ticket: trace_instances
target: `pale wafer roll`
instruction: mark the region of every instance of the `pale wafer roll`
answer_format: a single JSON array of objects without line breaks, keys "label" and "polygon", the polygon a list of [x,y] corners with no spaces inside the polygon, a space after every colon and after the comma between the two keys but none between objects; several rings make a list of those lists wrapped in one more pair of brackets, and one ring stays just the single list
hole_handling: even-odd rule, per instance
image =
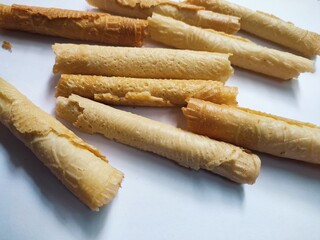
[{"label": "pale wafer roll", "polygon": [[87,0],[89,4],[114,14],[136,18],[140,18],[145,19],[151,16],[153,12],[154,12],[180,20],[192,25],[204,28],[209,28],[229,33],[236,33],[240,28],[240,19],[237,17],[208,11],[203,7],[184,3],[159,0],[132,0],[128,1],[118,0]]},{"label": "pale wafer roll", "polygon": [[133,19],[109,15],[107,14],[79,11],[51,8],[46,8],[29,6],[17,5],[8,6],[4,5],[0,5],[0,28],[25,31],[35,33],[53,36],[57,36],[71,39],[75,39],[99,42],[112,45],[131,46],[142,46],[146,32],[147,21],[143,20]]},{"label": "pale wafer roll", "polygon": [[307,56],[320,55],[320,35],[316,33],[297,27],[292,22],[287,22],[273,15],[259,11],[254,11],[245,7],[223,0],[187,0],[188,3],[199,5],[205,7],[207,10],[211,10],[215,12],[237,16],[241,19],[241,29],[260,37],[298,51]]},{"label": "pale wafer roll", "polygon": [[124,77],[149,78],[172,79],[186,79],[213,80],[224,82],[233,74],[233,70],[228,59],[229,54],[222,54],[206,52],[174,50],[172,49],[150,48],[136,48],[108,47],[87,45],[65,44],[54,44],[53,49],[56,55],[55,65],[53,69],[53,73],[81,74],[92,75],[115,76]]},{"label": "pale wafer roll", "polygon": [[288,80],[298,76],[303,72],[314,72],[314,62],[310,60],[293,54],[272,49],[260,46],[246,39],[206,29],[203,29],[189,25],[171,18],[162,16],[157,14],[153,14],[152,18],[148,18],[149,22],[149,26],[148,28],[152,39],[177,48],[225,53],[229,53],[233,54],[230,58],[231,63],[242,68],[278,78],[284,80]]},{"label": "pale wafer roll", "polygon": [[123,176],[121,172],[111,166],[103,155],[95,148],[87,144],[50,115],[38,108],[16,89],[11,85],[0,78],[0,120],[4,125],[10,129],[12,133],[26,145],[51,171],[68,189],[92,210],[96,210],[113,199],[119,189]]},{"label": "pale wafer roll", "polygon": [[236,97],[238,90],[237,88],[224,86],[221,82],[206,80],[177,80],[155,79],[146,79],[115,77],[92,76],[84,75],[73,75],[63,74],[58,83],[56,89],[56,97],[61,96],[67,97],[72,94],[74,94],[108,104],[117,105],[148,106],[165,107],[182,106],[186,105],[186,99],[193,97],[221,104],[228,104],[237,105]]},{"label": "pale wafer roll", "polygon": [[251,149],[277,156],[287,158],[318,164],[320,164],[320,128],[314,125],[308,123],[304,123],[260,112],[248,109],[224,105],[220,105],[197,99],[190,99],[187,108],[182,109],[188,121],[188,128],[193,132],[211,137],[220,140]]},{"label": "pale wafer roll", "polygon": [[68,121],[81,130],[90,133],[100,133],[109,139],[146,151],[154,153],[172,160],[182,166],[196,170],[204,169],[223,176],[239,183],[246,183],[253,184],[258,176],[260,168],[260,159],[255,155],[238,147],[226,143],[220,142],[182,130],[172,126],[127,112],[115,109],[100,103],[76,95],[72,95],[68,98],[58,97],[57,102],[56,112],[59,116]]}]

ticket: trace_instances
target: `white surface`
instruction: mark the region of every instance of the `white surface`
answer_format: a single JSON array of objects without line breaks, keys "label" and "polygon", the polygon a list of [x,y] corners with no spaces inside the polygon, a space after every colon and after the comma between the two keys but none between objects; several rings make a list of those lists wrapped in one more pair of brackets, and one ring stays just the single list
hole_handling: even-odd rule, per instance
[{"label": "white surface", "polygon": [[[320,167],[265,155],[259,154],[262,160],[262,170],[256,184],[252,186],[236,184],[204,171],[194,172],[181,167],[166,159],[106,140],[100,136],[93,136],[81,133],[71,127],[78,135],[101,150],[108,158],[113,165],[125,173],[123,185],[114,201],[97,213],[89,210],[79,201],[37,160],[35,156],[0,123],[0,239],[31,239],[35,240],[50,239],[140,239],[281,239],[320,239]],[[0,31],[0,41],[7,40],[13,44],[12,54],[0,48],[0,75],[15,86],[35,103],[47,112],[52,113],[55,105],[54,90],[58,77],[50,73],[54,62],[54,55],[51,50],[51,45],[55,42],[70,42],[69,40],[9,31]],[[238,86],[240,91],[239,100],[240,105],[320,125],[320,65],[318,60],[316,74],[302,74],[299,79],[288,82],[278,82],[253,73],[236,69],[235,74],[227,84]],[[266,11],[293,22],[297,25],[320,33],[319,17],[320,9],[320,2],[316,0],[247,1],[233,0],[249,7]],[[125,108],[130,111],[175,125],[183,126],[184,121],[179,109]],[[86,10],[91,8],[83,1],[24,0],[15,3]],[[15,1],[1,0],[1,3],[10,4]],[[273,46],[260,40],[256,41],[265,45]]]}]

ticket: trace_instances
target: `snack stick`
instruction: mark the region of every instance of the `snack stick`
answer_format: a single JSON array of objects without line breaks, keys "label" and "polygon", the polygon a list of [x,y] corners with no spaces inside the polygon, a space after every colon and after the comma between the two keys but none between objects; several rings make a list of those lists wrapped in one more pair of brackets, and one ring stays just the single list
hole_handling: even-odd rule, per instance
[{"label": "snack stick", "polygon": [[56,59],[53,72],[57,73],[96,75],[144,78],[177,79],[186,79],[213,80],[225,82],[233,73],[233,70],[228,59],[230,55],[215,53],[194,51],[190,51],[156,48],[134,48],[110,47],[86,45],[66,44],[54,44],[53,49],[56,55]]},{"label": "snack stick", "polygon": [[207,29],[203,29],[189,25],[180,21],[167,17],[156,14],[153,14],[152,18],[148,18],[149,22],[149,26],[148,28],[152,39],[177,48],[225,53],[229,53],[233,54],[230,58],[231,63],[239,67],[278,78],[284,80],[288,80],[298,76],[302,72],[314,72],[314,62],[310,60],[293,54],[272,49],[260,46],[246,39]]},{"label": "snack stick", "polygon": [[92,210],[99,210],[99,208],[113,199],[119,189],[123,176],[121,172],[111,166],[103,155],[95,148],[87,144],[50,115],[46,113],[36,106],[16,89],[11,85],[0,78],[0,121],[39,158],[64,185],[77,197]]},{"label": "snack stick", "polygon": [[320,164],[320,128],[314,125],[308,123],[304,123],[260,112],[248,109],[224,105],[220,105],[196,99],[190,99],[187,108],[182,109],[188,121],[188,128],[193,132],[254,150],[267,153],[275,156],[293,159],[312,163],[316,164]]},{"label": "snack stick", "polygon": [[18,30],[46,35],[63,37],[71,39],[75,39],[99,42],[112,45],[133,46],[142,46],[146,32],[147,22],[144,20],[133,19],[109,15],[109,14],[96,13],[61,9],[36,7],[31,6],[15,5],[9,6],[0,4],[0,28]]},{"label": "snack stick", "polygon": [[186,105],[186,99],[193,97],[221,104],[228,104],[237,105],[236,97],[238,90],[236,87],[228,87],[219,82],[207,80],[182,80],[146,79],[115,77],[92,76],[84,75],[73,75],[63,74],[58,83],[56,89],[56,97],[61,96],[67,97],[72,94],[78,95],[107,104],[120,105],[146,106],[169,107]]},{"label": "snack stick", "polygon": [[232,34],[236,32],[240,29],[240,19],[237,17],[213,12],[207,10],[203,7],[184,3],[159,0],[152,1],[146,0],[134,0],[130,1],[112,0],[87,0],[89,4],[111,13],[123,16],[146,19],[146,18],[151,16],[153,12],[174,18],[195,26],[212,29],[225,32]]},{"label": "snack stick", "polygon": [[228,14],[236,16],[240,18],[241,28],[243,30],[260,37],[298,51],[307,56],[320,55],[320,35],[316,33],[297,27],[292,22],[287,22],[273,15],[259,11],[254,11],[245,7],[223,0],[187,0],[188,3],[199,5],[204,7],[208,10],[225,14]]},{"label": "snack stick", "polygon": [[76,127],[85,132],[90,133],[101,133],[107,138],[142,150],[154,153],[172,160],[182,166],[196,170],[204,169],[223,176],[239,183],[244,183],[253,184],[258,176],[260,168],[260,159],[255,155],[233,145],[217,141],[179,129],[173,126],[159,122],[127,112],[115,109],[100,103],[76,95],[72,95],[68,98],[58,97],[56,111],[57,115],[70,122]]}]

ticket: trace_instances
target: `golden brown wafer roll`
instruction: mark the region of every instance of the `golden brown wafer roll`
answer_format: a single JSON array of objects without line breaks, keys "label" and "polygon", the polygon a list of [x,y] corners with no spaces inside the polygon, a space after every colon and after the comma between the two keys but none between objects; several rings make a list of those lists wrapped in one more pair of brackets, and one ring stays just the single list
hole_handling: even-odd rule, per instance
[{"label": "golden brown wafer roll", "polygon": [[51,171],[68,189],[92,210],[97,210],[102,206],[112,200],[116,194],[123,178],[123,174],[119,171],[111,166],[103,155],[95,148],[87,144],[50,115],[41,110],[11,85],[0,78],[0,120],[4,125],[10,129],[12,133],[28,147]]},{"label": "golden brown wafer roll", "polygon": [[224,105],[220,105],[197,99],[190,99],[187,108],[182,109],[188,121],[188,128],[193,132],[254,150],[285,158],[289,158],[316,164],[320,164],[320,128],[314,125],[308,123],[304,123],[260,112],[248,109]]},{"label": "golden brown wafer roll", "polygon": [[112,45],[131,46],[141,46],[144,40],[147,23],[145,20],[139,20],[115,16],[111,16],[107,14],[79,11],[51,8],[45,8],[29,6],[17,5],[8,6],[4,5],[0,5],[0,28],[18,30],[46,35],[63,37],[71,39],[76,39],[99,42]]},{"label": "golden brown wafer roll", "polygon": [[211,30],[194,27],[177,20],[156,14],[153,14],[152,18],[148,18],[149,22],[149,26],[148,28],[152,39],[168,45],[183,49],[187,49],[217,52],[234,54],[230,58],[230,60],[233,64],[242,68],[278,78],[284,80],[288,80],[298,76],[303,72],[314,72],[314,62],[310,60],[293,54],[272,49],[260,46],[246,39]]},{"label": "golden brown wafer roll", "polygon": [[53,49],[56,55],[56,59],[53,71],[55,73],[80,74],[143,78],[178,79],[186,79],[213,80],[225,82],[233,73],[233,70],[228,59],[230,55],[214,53],[155,48],[133,48],[109,47],[85,45],[67,44],[54,44]]},{"label": "golden brown wafer roll", "polygon": [[159,14],[171,17],[187,23],[191,25],[198,26],[204,28],[209,28],[229,33],[236,33],[240,28],[239,18],[234,16],[226,15],[205,10],[204,7],[178,2],[174,2],[159,0],[132,0],[128,1],[116,0],[87,0],[88,3],[103,10],[119,15],[145,19],[151,16],[153,12],[159,13]]},{"label": "golden brown wafer roll", "polygon": [[182,166],[196,170],[201,168],[223,176],[239,183],[246,183],[253,184],[258,176],[260,168],[260,159],[255,155],[238,147],[226,143],[220,142],[179,129],[172,126],[127,112],[119,110],[113,108],[76,95],[72,95],[68,98],[58,97],[57,102],[56,112],[59,116],[68,121],[81,130],[90,133],[100,133],[109,139],[146,151],[154,153],[172,160]]},{"label": "golden brown wafer roll", "polygon": [[63,74],[58,83],[56,89],[56,97],[61,96],[67,97],[72,94],[74,94],[108,104],[119,105],[148,106],[166,107],[181,106],[186,105],[186,99],[193,97],[221,104],[228,104],[237,105],[236,97],[238,89],[234,87],[229,87],[225,86],[220,82],[205,80],[175,80],[153,79],[123,78],[125,77],[111,77],[80,75],[73,75]]},{"label": "golden brown wafer roll", "polygon": [[320,55],[320,35],[316,33],[296,27],[293,23],[285,21],[273,15],[259,11],[254,11],[245,7],[223,0],[187,0],[188,3],[194,4],[202,6],[211,11],[238,16],[241,20],[241,29],[265,39],[295,50],[300,52],[307,56]]}]

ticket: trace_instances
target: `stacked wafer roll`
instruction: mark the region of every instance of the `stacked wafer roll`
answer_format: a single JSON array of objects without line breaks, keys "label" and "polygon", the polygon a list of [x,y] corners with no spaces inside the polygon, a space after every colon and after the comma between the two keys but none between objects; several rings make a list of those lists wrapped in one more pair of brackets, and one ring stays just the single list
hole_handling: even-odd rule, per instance
[{"label": "stacked wafer roll", "polygon": [[106,14],[80,11],[51,8],[45,8],[29,6],[17,5],[8,6],[0,4],[0,28],[25,31],[28,32],[60,37],[98,42],[111,45],[134,46],[142,46],[145,37],[147,24],[145,20],[140,20],[114,16]]},{"label": "stacked wafer roll", "polygon": [[231,53],[230,61],[235,65],[243,68],[284,80],[288,80],[298,76],[303,72],[314,72],[314,62],[310,60],[293,54],[272,49],[260,46],[246,39],[211,30],[198,28],[177,20],[157,14],[154,14],[149,20],[149,26],[148,28],[152,39],[171,46],[182,49],[186,49],[227,53]]},{"label": "stacked wafer roll", "polygon": [[187,0],[188,3],[199,5],[204,7],[208,10],[216,12],[233,15],[239,17],[241,20],[241,29],[263,38],[300,52],[305,55],[308,56],[320,55],[320,35],[316,33],[297,27],[292,22],[287,22],[273,15],[259,11],[254,11],[245,7],[223,0]]},{"label": "stacked wafer roll", "polygon": [[192,25],[204,28],[214,29],[218,31],[222,31],[228,33],[236,33],[240,28],[239,18],[234,16],[226,15],[206,10],[202,7],[180,2],[173,2],[162,0],[132,0],[128,1],[116,0],[87,0],[89,4],[111,13],[129,17],[146,19],[146,18],[151,16],[153,12],[180,20]]},{"label": "stacked wafer roll", "polygon": [[41,110],[11,85],[0,78],[0,122],[4,125],[35,154],[68,189],[92,210],[96,210],[113,199],[119,188],[123,177],[122,173],[110,165],[105,157],[95,148],[87,144],[50,115]]}]

